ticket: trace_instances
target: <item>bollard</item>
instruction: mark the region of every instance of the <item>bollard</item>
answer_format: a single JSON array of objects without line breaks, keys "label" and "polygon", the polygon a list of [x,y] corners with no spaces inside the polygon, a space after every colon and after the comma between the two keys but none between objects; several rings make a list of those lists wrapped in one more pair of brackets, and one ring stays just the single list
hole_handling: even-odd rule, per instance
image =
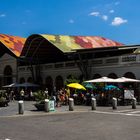
[{"label": "bollard", "polygon": [[91,108],[92,110],[96,110],[96,99],[95,98],[91,98]]},{"label": "bollard", "polygon": [[132,101],[132,109],[136,109],[136,98],[133,98]]},{"label": "bollard", "polygon": [[45,99],[45,103],[44,108],[45,112],[49,112],[49,99]]},{"label": "bollard", "polygon": [[112,100],[112,107],[113,109],[117,109],[117,100],[118,99],[114,98]]},{"label": "bollard", "polygon": [[74,109],[74,99],[73,98],[69,98],[69,111],[73,111]]},{"label": "bollard", "polygon": [[24,101],[22,100],[21,99],[18,103],[18,113],[20,114],[24,114]]}]

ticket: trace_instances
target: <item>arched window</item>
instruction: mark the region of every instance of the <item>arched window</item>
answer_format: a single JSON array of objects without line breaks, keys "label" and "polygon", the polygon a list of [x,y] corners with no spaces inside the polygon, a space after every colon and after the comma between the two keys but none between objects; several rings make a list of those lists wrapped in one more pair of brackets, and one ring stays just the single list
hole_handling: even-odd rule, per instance
[{"label": "arched window", "polygon": [[[124,83],[124,85],[125,87],[134,89],[135,92],[136,90],[136,83],[130,83],[132,82],[128,83]],[[135,73],[134,75],[132,72],[127,72],[122,76],[129,78],[136,79]],[[135,94],[136,96],[136,91]]]},{"label": "arched window", "polygon": [[99,78],[102,77],[101,75],[97,73],[98,74],[94,74],[93,79]]},{"label": "arched window", "polygon": [[56,90],[57,90],[61,89],[64,85],[63,78],[61,76],[57,76],[55,80],[55,82]]},{"label": "arched window", "polygon": [[119,77],[114,73],[111,73],[107,76],[110,78],[114,78],[115,79]]},{"label": "arched window", "polygon": [[134,75],[132,72],[126,72],[124,75],[124,77],[135,79],[136,79],[135,73]]},{"label": "arched window", "polygon": [[4,69],[4,83],[5,85],[10,84],[13,82],[12,75],[12,69],[10,65],[7,65]]},{"label": "arched window", "polygon": [[26,80],[28,81],[26,82],[33,83],[33,81],[32,77],[30,77]]},{"label": "arched window", "polygon": [[53,81],[51,76],[48,76],[47,78],[46,76],[45,85],[47,89],[48,87],[48,92],[50,96],[53,90]]},{"label": "arched window", "polygon": [[22,77],[21,79],[20,77],[20,83],[24,83],[25,81],[26,80]]}]

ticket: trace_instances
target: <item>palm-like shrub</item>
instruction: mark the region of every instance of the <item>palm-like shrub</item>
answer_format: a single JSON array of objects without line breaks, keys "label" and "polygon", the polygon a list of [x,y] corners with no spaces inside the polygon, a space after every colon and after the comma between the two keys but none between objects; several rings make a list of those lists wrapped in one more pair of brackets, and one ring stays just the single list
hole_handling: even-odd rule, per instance
[{"label": "palm-like shrub", "polygon": [[38,91],[33,93],[34,97],[34,98],[36,102],[34,105],[37,109],[37,110],[42,111],[44,110],[45,99],[47,98],[44,92],[42,91]]},{"label": "palm-like shrub", "polygon": [[44,92],[42,91],[37,91],[39,92],[35,92],[33,93],[35,100],[36,101],[38,102],[36,103],[44,103],[44,100],[47,98]]}]

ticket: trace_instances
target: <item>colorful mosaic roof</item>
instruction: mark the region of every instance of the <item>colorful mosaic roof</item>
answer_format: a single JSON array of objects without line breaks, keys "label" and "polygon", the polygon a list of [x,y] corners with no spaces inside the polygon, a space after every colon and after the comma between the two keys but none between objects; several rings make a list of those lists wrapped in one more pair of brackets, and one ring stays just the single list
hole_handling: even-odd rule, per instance
[{"label": "colorful mosaic roof", "polygon": [[2,34],[0,34],[0,41],[3,45],[4,43],[4,47],[5,46],[12,52],[17,56],[20,56],[22,50],[25,42],[25,38],[17,37],[18,36],[13,36]]},{"label": "colorful mosaic roof", "polygon": [[71,36],[55,35],[51,35],[43,34],[40,36],[42,36],[58,48],[62,51],[65,52],[72,52],[70,51],[80,49],[97,48],[112,47],[117,46],[123,46],[124,44],[118,42],[105,38],[97,36]]}]

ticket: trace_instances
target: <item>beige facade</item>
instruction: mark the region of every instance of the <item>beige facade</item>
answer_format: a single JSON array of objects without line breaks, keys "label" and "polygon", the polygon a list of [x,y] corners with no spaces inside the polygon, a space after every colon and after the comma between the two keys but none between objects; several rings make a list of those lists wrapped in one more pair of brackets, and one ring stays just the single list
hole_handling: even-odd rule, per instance
[{"label": "beige facade", "polygon": [[[101,58],[90,60],[89,61],[89,67],[90,65],[89,71],[90,75],[89,79],[96,78],[97,75],[103,76],[107,76],[111,77],[112,75],[118,77],[126,76],[132,78],[140,79],[140,73],[139,75],[140,67],[140,55],[138,54],[128,54],[130,55],[126,55],[111,57]],[[5,54],[1,57],[0,62],[0,78],[1,86],[5,85],[6,84],[10,84],[14,82],[33,82],[32,76],[32,72],[30,70],[29,66],[17,66],[17,59],[9,54]],[[64,62],[54,63],[44,64],[40,65],[40,79],[37,79],[38,81],[41,80],[40,84],[45,85],[49,82],[47,82],[47,78],[51,78],[51,85],[52,83],[55,87],[57,83],[58,84],[57,80],[62,80],[60,81],[64,83],[64,82],[69,75],[73,75],[78,78],[82,75],[82,74],[76,63],[74,61],[70,61],[68,62]],[[33,66],[34,68],[34,74],[36,74],[35,66]]]}]

